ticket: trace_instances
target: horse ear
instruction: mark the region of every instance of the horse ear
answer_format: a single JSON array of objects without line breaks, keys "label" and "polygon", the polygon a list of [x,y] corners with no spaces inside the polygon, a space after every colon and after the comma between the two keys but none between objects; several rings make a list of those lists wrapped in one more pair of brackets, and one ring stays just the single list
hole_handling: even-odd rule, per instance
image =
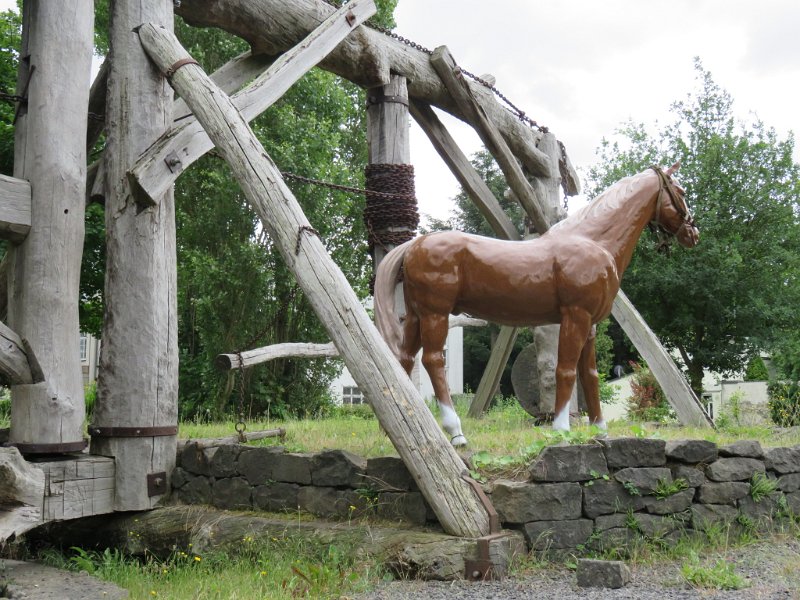
[{"label": "horse ear", "polygon": [[675,172],[677,172],[680,166],[680,161],[676,161],[666,172],[667,177],[668,176],[672,176]]}]

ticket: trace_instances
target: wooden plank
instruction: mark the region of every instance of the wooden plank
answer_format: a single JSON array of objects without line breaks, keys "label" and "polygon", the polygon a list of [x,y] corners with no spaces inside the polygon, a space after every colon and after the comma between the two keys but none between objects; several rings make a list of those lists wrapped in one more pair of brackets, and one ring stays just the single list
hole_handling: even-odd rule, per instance
[{"label": "wooden plank", "polygon": [[[242,443],[239,435],[216,438],[184,439],[178,440],[178,452],[182,451],[185,446],[190,443],[201,449],[221,446],[226,445]],[[275,437],[285,438],[286,433],[285,429],[281,428],[243,433],[246,442]]]},{"label": "wooden plank", "polygon": [[31,226],[31,184],[26,180],[0,175],[0,239],[6,239],[16,243],[21,243],[28,234]]},{"label": "wooden plank", "polygon": [[0,321],[0,380],[7,385],[14,385],[39,383],[44,381],[44,375],[32,349],[28,343]]},{"label": "wooden plank", "polygon": [[491,191],[429,105],[413,100],[410,106],[411,115],[427,135],[436,150],[499,238],[511,240],[520,239],[519,233]]},{"label": "wooden plank", "polygon": [[530,218],[537,233],[543,233],[548,229],[549,224],[542,208],[542,200],[536,196],[535,192],[524,175],[520,166],[497,127],[493,124],[484,106],[465,83],[454,59],[446,47],[442,46],[434,50],[431,60],[431,64],[454,99],[464,113],[470,115],[470,120],[479,136],[502,170],[509,186],[516,195]]},{"label": "wooden plank", "polygon": [[476,418],[481,416],[487,410],[500,381],[503,372],[508,361],[519,331],[518,328],[503,326],[500,331],[474,397],[469,410],[469,415]]},{"label": "wooden plank", "polygon": [[[411,97],[444,110],[469,123],[471,119],[460,110],[431,67],[428,53],[374,30],[362,26],[344,43],[340,44],[318,65],[363,87],[368,88],[388,84],[391,73],[403,75],[409,83],[409,93]],[[280,0],[229,0],[211,3],[206,0],[183,0],[174,11],[193,25],[218,27],[247,40],[254,49],[267,54],[275,55],[285,51],[298,43],[335,9],[321,0],[294,0],[290,3]],[[549,176],[549,162],[535,147],[540,135],[508,110],[495,103],[487,107],[493,122],[498,123],[502,135],[529,172],[537,176]],[[469,83],[470,87],[479,88],[478,84]]]},{"label": "wooden plank", "polygon": [[[283,95],[294,83],[323,58],[352,31],[354,27],[371,16],[370,0],[354,0],[337,11],[297,46],[284,54],[246,88],[233,97],[235,107],[248,122],[263,112]],[[157,198],[173,185],[176,178],[195,161],[212,148],[213,144],[196,119],[190,118],[179,122],[141,156],[131,171],[130,180],[138,202],[148,204],[158,202]]]},{"label": "wooden plank", "polygon": [[[112,60],[106,109],[107,149],[104,154],[105,210],[107,262],[105,286],[106,317],[103,326],[101,359],[92,425],[100,427],[145,427],[178,425],[178,371],[175,220],[172,188],[166,191],[158,206],[147,208],[138,205],[128,185],[127,174],[139,156],[164,133],[171,121],[173,94],[160,72],[152,66],[132,30],[146,20],[172,30],[174,18],[172,2],[111,2],[110,52]],[[161,501],[161,496],[149,496],[146,475],[161,472],[172,473],[175,462],[176,435],[144,438],[94,438],[91,443],[91,454],[117,458],[117,466],[113,505],[116,510],[148,510]]]},{"label": "wooden plank", "polygon": [[111,458],[85,455],[80,456],[56,459],[36,459],[31,463],[44,472],[43,516],[44,521],[80,518],[113,512],[115,484],[115,460]]},{"label": "wooden plank", "polygon": [[79,444],[83,442],[84,402],[79,355],[79,282],[84,233],[87,111],[93,42],[93,2],[89,0],[71,0],[62,2],[25,2],[23,6],[23,46],[20,51],[19,90],[27,89],[28,102],[20,112],[15,129],[15,157],[14,176],[31,182],[31,229],[21,244],[12,247],[7,325],[31,346],[44,374],[45,382],[29,385],[12,385],[12,399],[10,443],[47,444]]},{"label": "wooden plank", "polygon": [[700,427],[713,427],[713,422],[705,411],[691,388],[673,360],[660,343],[658,339],[621,289],[613,303],[612,314],[628,337],[645,360],[661,386],[669,402],[682,424]]},{"label": "wooden plank", "polygon": [[[208,78],[197,65],[186,65],[173,74],[171,82],[190,107],[230,166],[245,195],[259,215],[264,226],[342,355],[355,380],[370,398],[376,415],[446,531],[454,535],[478,537],[489,533],[489,516],[469,484],[460,477],[464,470],[463,462],[448,442],[410,380],[379,335],[344,275],[328,255],[323,243],[313,232],[299,205],[266,152],[230,100]],[[188,56],[175,37],[163,29],[147,24],[140,28],[139,35],[146,50],[162,71]]]}]

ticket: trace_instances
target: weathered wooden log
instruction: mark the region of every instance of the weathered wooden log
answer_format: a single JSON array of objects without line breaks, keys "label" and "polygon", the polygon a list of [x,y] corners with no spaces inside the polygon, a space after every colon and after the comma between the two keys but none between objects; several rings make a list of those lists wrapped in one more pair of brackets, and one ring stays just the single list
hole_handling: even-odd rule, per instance
[{"label": "weathered wooden log", "polygon": [[[468,115],[469,119],[484,144],[494,157],[503,172],[509,186],[514,192],[530,218],[537,232],[543,233],[548,229],[549,224],[542,208],[542,199],[537,197],[535,192],[525,176],[516,158],[501,135],[500,131],[490,119],[486,108],[487,102],[481,103],[466,82],[449,50],[442,46],[434,50],[431,60],[431,64],[463,113]],[[553,172],[551,167],[544,171],[547,177]]]},{"label": "weathered wooden log", "polygon": [[[252,120],[275,102],[304,74],[314,66],[360,23],[370,16],[368,5],[362,2],[354,2],[334,13],[325,21],[301,44],[285,53],[254,81],[232,98],[235,106],[246,120]],[[130,176],[133,188],[140,202],[154,202],[167,189],[171,187],[177,177],[195,161],[214,146],[209,137],[194,117],[179,121],[160,139],[142,155],[132,170]],[[256,64],[256,59],[251,59],[246,65]],[[227,83],[227,78],[220,76],[220,80]],[[237,73],[242,69],[231,69]]]},{"label": "weathered wooden log", "polygon": [[[178,424],[177,402],[178,372],[175,225],[173,194],[169,188],[157,206],[141,210],[129,188],[127,176],[137,157],[163,134],[172,121],[173,92],[148,59],[132,30],[144,21],[156,22],[171,28],[174,20],[173,3],[167,0],[150,2],[119,1],[111,3],[112,12],[110,38],[112,62],[109,79],[106,115],[108,146],[104,154],[106,194],[105,209],[107,260],[105,287],[106,312],[102,334],[102,348],[93,426],[111,432],[118,428],[154,428],[153,433],[163,433]],[[115,457],[117,462],[114,508],[118,510],[146,510],[156,505],[162,496],[157,487],[149,489],[148,478],[166,480],[174,470],[176,435],[154,435],[146,437],[102,437],[94,435],[91,444],[92,454]]]},{"label": "weathered wooden log", "polygon": [[[187,443],[191,443],[202,449],[227,445],[242,443],[241,439],[239,435],[216,438],[184,439],[179,439],[177,446],[179,453]],[[243,432],[243,436],[246,442],[275,437],[285,438],[286,432],[285,428],[276,428],[278,429],[265,430],[250,432]]]},{"label": "weathered wooden log", "polygon": [[[280,0],[183,0],[175,10],[189,25],[218,27],[247,40],[255,52],[276,55],[294,46],[306,35],[320,24],[335,9],[321,0],[296,0],[288,4]],[[369,28],[361,27],[321,62],[319,66],[367,88],[389,84],[390,72],[405,76],[409,83],[409,96],[442,109],[465,121],[471,121],[457,106],[431,66],[427,53]],[[492,121],[497,124],[508,145],[533,175],[549,176],[549,163],[536,147],[539,134],[523,123],[509,111],[496,104],[490,107]],[[569,176],[579,188],[577,175],[573,171]]]},{"label": "weathered wooden log", "polygon": [[16,448],[0,448],[0,544],[12,536],[21,534],[40,524],[42,520],[42,504],[44,493],[45,476],[43,471],[32,466],[24,460]]},{"label": "weathered wooden log", "polygon": [[[477,537],[489,532],[488,514],[469,484],[461,478],[463,463],[444,436],[412,384],[377,332],[342,272],[331,259],[274,164],[230,101],[196,65],[186,64],[172,74],[171,83],[186,101],[226,160],[248,199],[259,215],[264,226],[342,355],[359,386],[370,396],[376,415],[446,530],[455,535]],[[187,56],[186,52],[169,32],[151,25],[143,25],[139,32],[142,43],[163,73]]]},{"label": "weathered wooden log", "polygon": [[[214,363],[217,368],[223,371],[241,368],[248,368],[252,366],[280,358],[311,358],[340,357],[339,351],[332,342],[326,344],[304,343],[289,343],[277,344],[238,353],[230,353],[217,355]],[[460,315],[450,317],[449,327],[486,326],[487,322],[483,320]]]},{"label": "weathered wooden log", "polygon": [[7,321],[8,301],[8,283],[10,266],[12,262],[12,258],[11,253],[6,252],[0,262],[0,321],[4,322]]},{"label": "weathered wooden log", "polygon": [[11,177],[0,175],[0,239],[6,239],[16,243],[21,243],[28,234],[31,226],[31,187],[28,181]]},{"label": "weathered wooden log", "polygon": [[108,78],[111,65],[111,61],[106,58],[103,62],[91,86],[90,90],[88,108],[88,119],[86,139],[86,149],[89,154],[105,129],[105,113]]},{"label": "weathered wooden log", "polygon": [[612,314],[628,337],[645,360],[658,382],[681,423],[698,427],[714,427],[713,421],[703,408],[693,391],[673,360],[660,343],[658,339],[624,293],[620,290],[612,305]]},{"label": "weathered wooden log", "polygon": [[93,40],[93,3],[89,0],[69,0],[62,2],[26,2],[23,6],[23,36],[18,85],[21,94],[26,88],[28,101],[20,111],[15,130],[15,177],[31,182],[31,229],[24,242],[11,248],[13,264],[10,270],[8,324],[18,335],[30,343],[46,379],[43,383],[13,386],[10,442],[19,445],[24,453],[75,450],[86,446],[82,436],[85,411],[79,357],[79,328],[78,315],[79,281],[84,232],[84,196],[86,185],[86,151],[87,109]]},{"label": "weathered wooden log", "polygon": [[44,375],[32,349],[27,341],[22,338],[0,321],[0,381],[7,385],[36,384],[44,381]]},{"label": "weathered wooden log", "polygon": [[[357,547],[364,560],[375,559],[399,575],[421,579],[452,580],[465,578],[465,561],[479,558],[478,545],[475,540],[391,525],[360,524],[357,520],[345,523],[335,523],[268,516],[239,515],[200,506],[170,506],[145,513],[111,516],[48,524],[32,534],[33,543],[40,538],[51,544],[97,549],[114,548],[135,556],[147,555],[167,558],[176,550],[202,554],[222,550],[235,554],[243,549],[285,539],[306,539],[310,544],[333,545],[340,548]],[[502,535],[490,541],[489,556],[499,576],[505,575],[512,560],[526,554],[525,543],[521,533],[506,531]],[[243,546],[242,539],[253,540]]]}]

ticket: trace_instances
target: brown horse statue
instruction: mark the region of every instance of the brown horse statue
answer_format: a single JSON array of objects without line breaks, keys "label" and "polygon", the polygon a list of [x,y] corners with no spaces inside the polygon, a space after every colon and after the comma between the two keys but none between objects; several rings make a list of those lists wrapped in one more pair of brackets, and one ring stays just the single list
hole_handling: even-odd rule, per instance
[{"label": "brown horse statue", "polygon": [[[450,231],[423,235],[390,251],[377,269],[375,288],[375,320],[379,331],[406,371],[410,374],[416,353],[422,348],[422,362],[428,372],[441,409],[443,427],[451,436],[453,446],[467,444],[448,390],[443,354],[450,314],[464,313],[511,327],[561,324],[556,374],[555,429],[569,430],[569,401],[578,373],[583,387],[591,423],[606,429],[600,406],[595,354],[595,324],[608,316],[642,230],[650,223],[663,235],[674,236],[681,245],[690,249],[698,243],[699,235],[684,197],[684,191],[671,179],[679,163],[665,170],[656,167],[618,182],[581,210],[559,223],[537,239],[525,241],[505,241]],[[405,316],[402,321],[395,310],[394,289],[402,266]]]}]

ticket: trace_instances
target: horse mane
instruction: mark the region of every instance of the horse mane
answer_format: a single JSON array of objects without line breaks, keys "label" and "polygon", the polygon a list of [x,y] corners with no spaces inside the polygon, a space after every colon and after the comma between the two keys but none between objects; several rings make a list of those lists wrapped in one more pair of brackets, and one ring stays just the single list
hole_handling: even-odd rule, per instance
[{"label": "horse mane", "polygon": [[642,191],[651,171],[647,170],[632,176],[626,177],[620,180],[607,189],[581,209],[551,227],[549,231],[560,230],[579,226],[585,223],[595,223],[605,218],[608,213],[616,212],[621,208],[632,198]]}]

